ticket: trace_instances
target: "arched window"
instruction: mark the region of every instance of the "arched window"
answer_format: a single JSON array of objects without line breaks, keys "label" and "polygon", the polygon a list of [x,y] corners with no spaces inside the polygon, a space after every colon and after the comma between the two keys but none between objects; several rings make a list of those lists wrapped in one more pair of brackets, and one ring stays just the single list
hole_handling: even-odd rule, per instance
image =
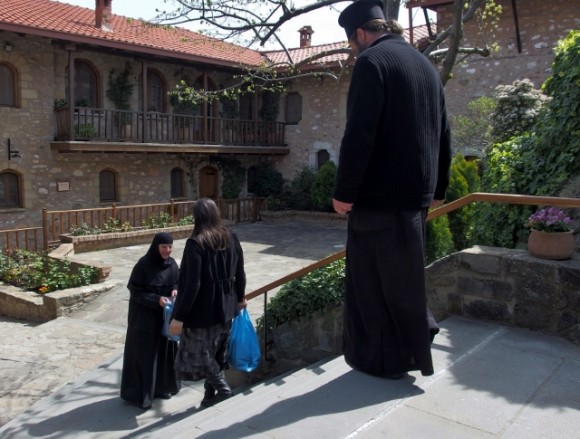
[{"label": "arched window", "polygon": [[117,175],[115,171],[109,170],[102,170],[99,175],[99,194],[100,202],[111,202],[118,201],[117,188]]},{"label": "arched window", "polygon": [[[75,62],[75,76],[73,85],[74,93],[74,106],[97,108],[99,104],[98,87],[98,76],[93,66],[89,63],[85,61],[76,59]],[[70,103],[71,99],[68,96],[68,84],[69,70],[67,66],[65,74],[65,89],[67,94],[66,98]]]},{"label": "arched window", "polygon": [[[146,111],[166,112],[166,105],[167,89],[166,84],[161,74],[155,70],[149,69],[147,71],[147,106]],[[139,109],[143,108],[143,88],[142,75],[141,75],[138,88],[138,101]]]},{"label": "arched window", "polygon": [[319,170],[326,162],[330,160],[330,155],[328,151],[323,149],[324,150],[319,150],[317,153],[317,164]]},{"label": "arched window", "polygon": [[184,171],[179,168],[175,168],[171,170],[171,198],[181,198],[185,197],[185,186]]},{"label": "arched window", "polygon": [[9,64],[0,63],[0,106],[6,106],[15,107],[16,105],[17,75],[16,72]]},{"label": "arched window", "polygon": [[0,172],[0,208],[14,208],[23,207],[22,203],[21,188],[21,182],[20,175],[10,170],[7,170]]}]

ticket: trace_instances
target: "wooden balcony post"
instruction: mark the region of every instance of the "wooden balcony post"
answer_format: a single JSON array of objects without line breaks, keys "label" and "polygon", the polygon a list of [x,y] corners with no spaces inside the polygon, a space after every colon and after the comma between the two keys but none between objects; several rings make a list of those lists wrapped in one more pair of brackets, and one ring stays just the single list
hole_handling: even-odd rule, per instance
[{"label": "wooden balcony post", "polygon": [[43,246],[45,251],[48,251],[48,216],[47,209],[43,207],[42,211],[42,215],[43,233]]},{"label": "wooden balcony post", "polygon": [[173,222],[175,222],[175,208],[174,201],[171,197],[170,202],[170,213],[172,221]]}]

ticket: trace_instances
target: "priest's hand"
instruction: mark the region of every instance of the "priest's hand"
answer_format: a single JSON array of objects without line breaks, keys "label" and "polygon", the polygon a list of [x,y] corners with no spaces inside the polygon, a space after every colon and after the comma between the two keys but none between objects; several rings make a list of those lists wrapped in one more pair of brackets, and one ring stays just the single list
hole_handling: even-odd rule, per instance
[{"label": "priest's hand", "polygon": [[339,201],[333,198],[332,200],[333,204],[333,207],[336,212],[340,214],[346,214],[350,212],[352,208],[353,204],[354,203],[347,203]]},{"label": "priest's hand", "polygon": [[172,319],[169,326],[169,333],[173,336],[177,336],[181,335],[183,324],[183,322],[173,319]]}]

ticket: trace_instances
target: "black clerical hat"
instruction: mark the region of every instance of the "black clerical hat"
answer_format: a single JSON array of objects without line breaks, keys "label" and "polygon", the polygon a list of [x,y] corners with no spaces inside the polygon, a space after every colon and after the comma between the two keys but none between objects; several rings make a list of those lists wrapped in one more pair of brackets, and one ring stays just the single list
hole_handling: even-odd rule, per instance
[{"label": "black clerical hat", "polygon": [[354,2],[342,11],[338,20],[339,25],[345,29],[347,38],[350,38],[357,28],[374,19],[385,19],[383,12],[383,3],[379,0],[359,0]]}]

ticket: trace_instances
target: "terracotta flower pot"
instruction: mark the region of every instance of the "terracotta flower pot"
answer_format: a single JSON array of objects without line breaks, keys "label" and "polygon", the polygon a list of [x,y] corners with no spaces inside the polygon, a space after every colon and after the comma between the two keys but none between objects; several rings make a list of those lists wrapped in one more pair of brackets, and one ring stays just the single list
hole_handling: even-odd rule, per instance
[{"label": "terracotta flower pot", "polygon": [[528,239],[528,251],[532,256],[545,259],[562,260],[569,259],[575,251],[575,241],[572,231],[566,232],[545,232],[532,229]]}]

